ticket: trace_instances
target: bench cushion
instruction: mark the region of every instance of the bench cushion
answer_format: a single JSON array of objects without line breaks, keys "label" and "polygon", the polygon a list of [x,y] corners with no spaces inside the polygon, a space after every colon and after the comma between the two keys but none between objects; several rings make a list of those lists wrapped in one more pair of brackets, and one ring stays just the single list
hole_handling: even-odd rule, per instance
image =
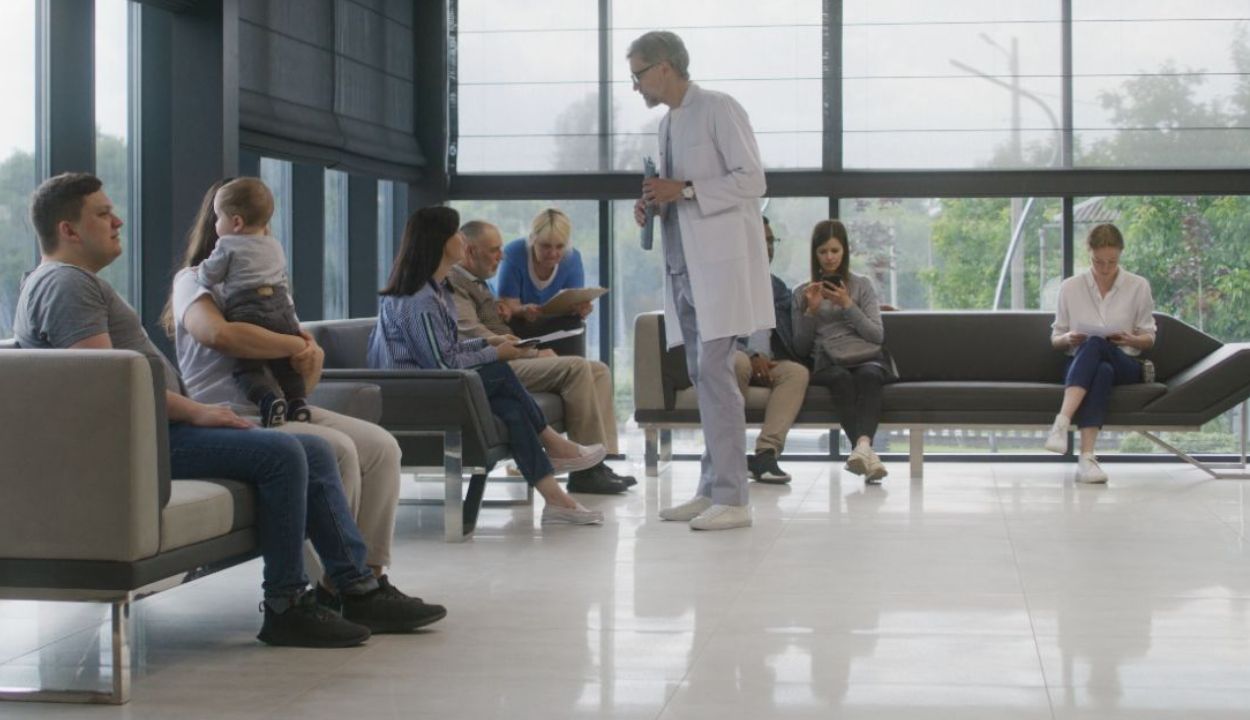
[{"label": "bench cushion", "polygon": [[226,535],[230,532],[254,525],[255,510],[253,490],[244,484],[230,481],[200,480],[175,480],[172,485],[170,501],[162,511],[161,524],[160,551],[165,552]]}]

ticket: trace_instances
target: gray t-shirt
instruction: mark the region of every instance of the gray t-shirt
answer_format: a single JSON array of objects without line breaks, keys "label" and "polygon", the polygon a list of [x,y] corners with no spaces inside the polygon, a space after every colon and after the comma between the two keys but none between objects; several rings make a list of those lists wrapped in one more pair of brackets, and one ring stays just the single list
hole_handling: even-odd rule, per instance
[{"label": "gray t-shirt", "polygon": [[250,402],[232,377],[238,360],[199,343],[185,328],[184,318],[191,305],[201,297],[209,296],[220,309],[224,304],[224,299],[218,292],[222,286],[216,286],[211,290],[199,284],[196,268],[184,268],[173,277],[172,306],[175,329],[175,344],[179,368],[184,375],[189,397],[201,403],[227,405],[238,414],[250,416],[258,413],[256,405]]},{"label": "gray t-shirt", "polygon": [[290,289],[287,281],[285,256],[281,245],[277,239],[266,235],[227,235],[219,238],[211,255],[199,265],[197,272],[199,282],[207,288],[221,283],[224,287],[222,293],[226,298],[240,292],[264,286],[284,287],[289,295]]},{"label": "gray t-shirt", "polygon": [[106,281],[84,268],[57,261],[45,261],[25,277],[21,285],[14,324],[15,334],[19,347],[35,349],[66,349],[78,342],[106,332],[114,348],[135,351],[161,362],[165,370],[165,388],[181,394],[181,384],[177,374],[164,356],[151,342],[136,313]]}]

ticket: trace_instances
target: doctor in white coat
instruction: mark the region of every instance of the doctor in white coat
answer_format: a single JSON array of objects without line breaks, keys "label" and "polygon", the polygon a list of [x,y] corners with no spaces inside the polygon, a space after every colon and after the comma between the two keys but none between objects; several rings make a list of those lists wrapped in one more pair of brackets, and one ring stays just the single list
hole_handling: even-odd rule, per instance
[{"label": "doctor in white coat", "polygon": [[662,520],[689,521],[692,529],[717,530],[751,525],[746,462],[744,401],[737,384],[734,362],[735,337],[775,326],[770,276],[758,201],[767,190],[757,144],[745,110],[729,95],[700,88],[688,79],[689,56],[679,36],[669,32],[648,32],[633,42],[627,55],[634,87],[651,108],[664,103],[669,109],[659,127],[659,177],[644,180],[642,197],[635,204],[635,220],[642,225],[646,203],[659,207],[666,270],[665,327],[682,329],[680,341],[670,332],[670,346],[684,343],[689,374],[696,389],[705,444],[697,495],[685,503],[660,511]]}]

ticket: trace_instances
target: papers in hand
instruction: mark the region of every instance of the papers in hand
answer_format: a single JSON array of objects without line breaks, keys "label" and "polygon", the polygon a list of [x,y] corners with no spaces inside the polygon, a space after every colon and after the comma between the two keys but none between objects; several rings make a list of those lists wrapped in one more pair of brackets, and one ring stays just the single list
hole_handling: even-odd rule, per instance
[{"label": "papers in hand", "polygon": [[1094,324],[1077,322],[1072,325],[1071,332],[1085,335],[1089,337],[1100,337],[1105,338],[1125,333],[1124,329],[1114,328],[1099,324]]},{"label": "papers in hand", "polygon": [[539,308],[544,315],[564,315],[571,314],[576,306],[584,303],[593,301],[607,292],[607,288],[597,287],[590,287],[586,288],[564,288]]},{"label": "papers in hand", "polygon": [[[651,250],[654,243],[654,231],[655,205],[648,203],[644,207],[644,222],[641,235],[641,246],[643,250]],[[658,176],[654,162],[650,156],[644,158],[644,178],[653,178]]]},{"label": "papers in hand", "polygon": [[529,347],[551,342],[570,337],[582,334],[585,328],[579,327],[579,328],[555,331],[544,335],[527,338],[516,343],[516,347]]}]

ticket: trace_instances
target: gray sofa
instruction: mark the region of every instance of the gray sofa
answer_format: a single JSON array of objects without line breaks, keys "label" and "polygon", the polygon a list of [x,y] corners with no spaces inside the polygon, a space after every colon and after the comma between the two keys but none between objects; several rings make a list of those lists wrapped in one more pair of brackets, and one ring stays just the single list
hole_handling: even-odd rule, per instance
[{"label": "gray sofa", "polygon": [[[898,369],[898,381],[885,387],[883,425],[909,427],[911,471],[914,477],[923,476],[923,429],[936,426],[965,427],[1050,426],[1063,393],[1064,356],[1049,346],[1051,312],[883,312],[886,345]],[[1115,387],[1107,425],[1134,429],[1191,462],[1202,465],[1155,435],[1156,430],[1194,430],[1250,397],[1250,343],[1225,344],[1170,316],[1157,313],[1158,344],[1148,355],[1156,365],[1156,382]],[[646,433],[648,475],[657,473],[659,461],[671,458],[671,428],[698,425],[698,409],[681,348],[666,351],[663,313],[646,313],[635,319],[634,418]],[[828,428],[837,421],[828,389],[810,386],[796,425]],[[748,424],[761,424],[768,390],[752,387],[746,396]]]},{"label": "gray sofa", "polygon": [[[0,348],[0,454],[5,468],[0,488],[0,598],[106,602],[112,606],[112,687],[108,690],[3,689],[0,699],[125,703],[129,697],[128,620],[131,601],[179,579],[191,579],[257,556],[254,494],[249,485],[225,480],[180,480],[170,478],[162,371],[139,353],[119,350],[21,350]],[[321,385],[312,397],[312,402],[374,421],[380,414],[380,397],[376,387]]]},{"label": "gray sofa", "polygon": [[[445,540],[458,541],[471,536],[482,501],[487,475],[496,464],[510,457],[506,427],[491,412],[480,377],[474,370],[369,370],[366,362],[368,339],[376,318],[305,322],[303,326],[325,350],[324,377],[328,380],[365,382],[379,386],[382,397],[381,425],[394,435],[402,448],[402,465],[419,472],[436,467],[444,482],[444,508]],[[563,432],[564,407],[560,396],[550,393],[537,393],[533,396],[552,427]],[[513,504],[510,500],[485,504]],[[525,502],[533,497],[527,490]]]}]

